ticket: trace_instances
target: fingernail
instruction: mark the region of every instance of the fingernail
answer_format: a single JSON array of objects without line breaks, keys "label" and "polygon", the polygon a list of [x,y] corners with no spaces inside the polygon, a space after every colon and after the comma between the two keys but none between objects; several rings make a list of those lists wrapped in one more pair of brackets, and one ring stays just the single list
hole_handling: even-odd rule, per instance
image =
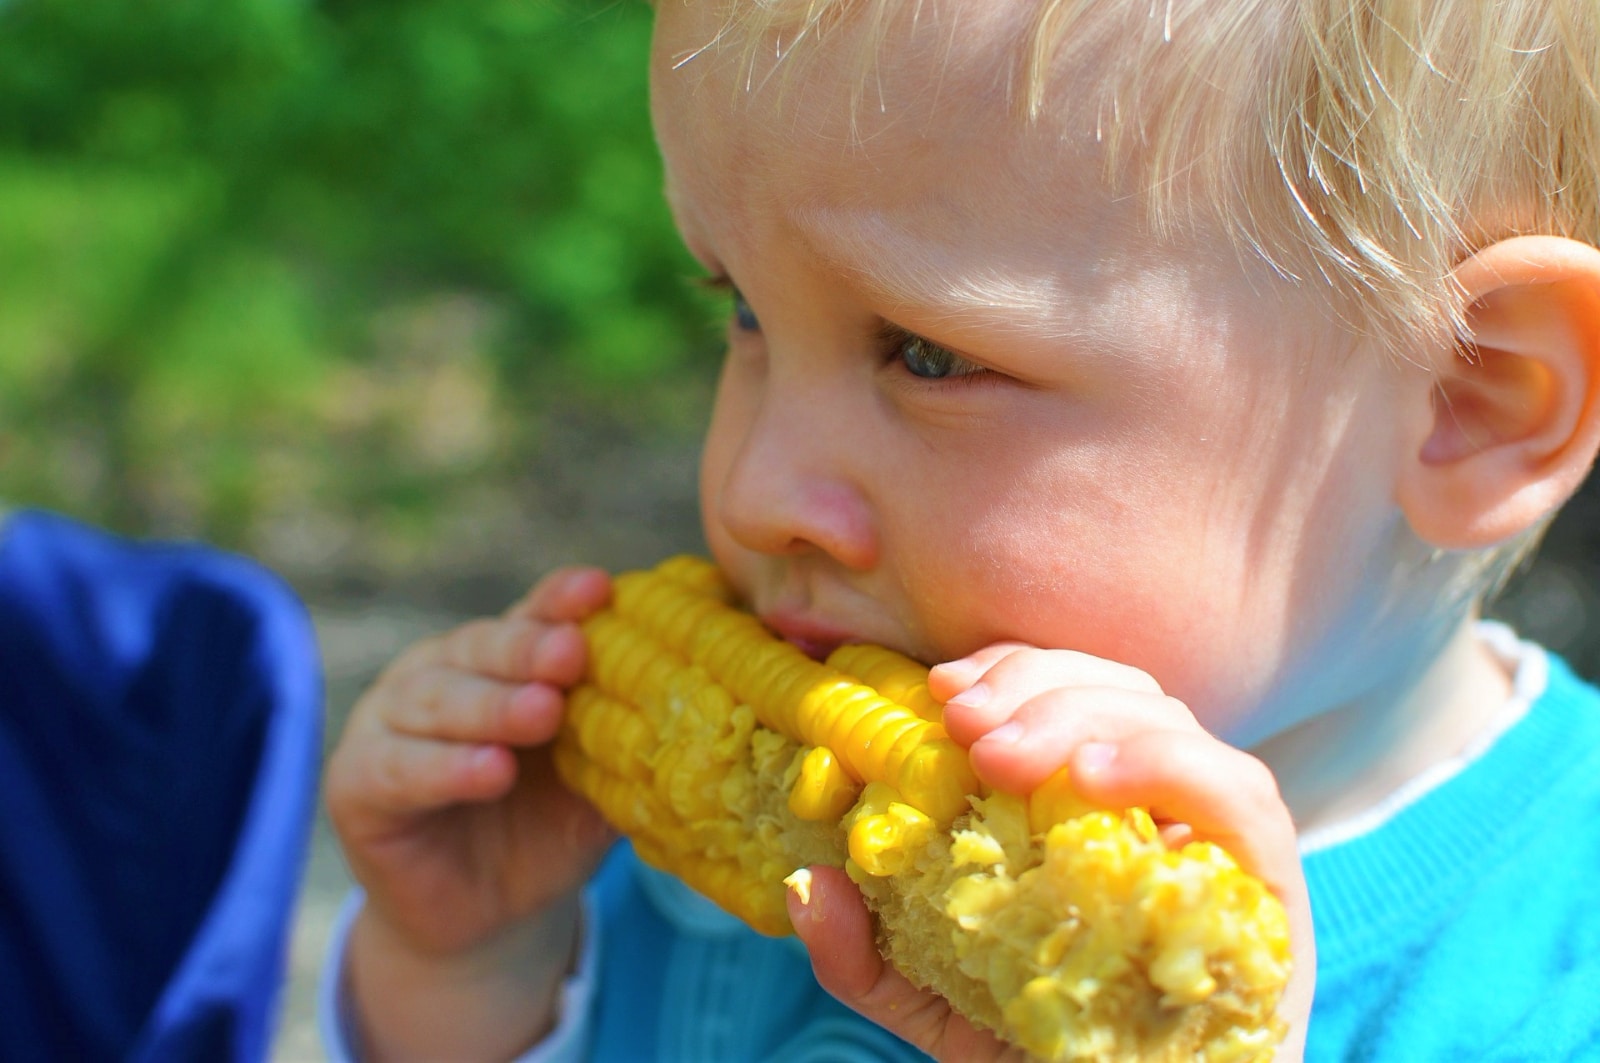
[{"label": "fingernail", "polygon": [[500,747],[493,745],[482,745],[471,749],[466,755],[465,760],[467,770],[473,774],[477,774],[487,769],[498,761],[501,756]]},{"label": "fingernail", "polygon": [[1080,773],[1093,773],[1103,770],[1114,760],[1117,754],[1116,746],[1108,743],[1091,742],[1081,745],[1074,756],[1074,763]]},{"label": "fingernail", "polygon": [[543,682],[528,682],[520,685],[511,695],[510,706],[513,711],[528,716],[535,716],[544,713],[552,702],[550,687]]},{"label": "fingernail", "polygon": [[558,627],[551,627],[539,633],[534,643],[532,653],[532,665],[536,672],[542,671],[550,665],[552,657],[556,652],[558,634],[562,629]]},{"label": "fingernail", "polygon": [[972,709],[980,708],[990,700],[992,690],[985,684],[979,681],[949,700],[948,704]]},{"label": "fingernail", "polygon": [[1020,723],[1013,721],[1008,721],[982,737],[985,742],[1008,745],[1020,744],[1025,738],[1026,730]]},{"label": "fingernail", "polygon": [[942,662],[930,668],[930,675],[938,676],[940,679],[958,683],[965,681],[970,676],[981,674],[980,668],[967,658],[962,658],[957,660]]}]

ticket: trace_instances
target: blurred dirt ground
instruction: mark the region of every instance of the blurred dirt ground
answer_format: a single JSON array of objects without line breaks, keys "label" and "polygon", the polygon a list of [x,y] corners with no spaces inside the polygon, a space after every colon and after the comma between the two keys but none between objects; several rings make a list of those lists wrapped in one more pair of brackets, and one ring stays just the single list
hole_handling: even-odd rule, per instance
[{"label": "blurred dirt ground", "polygon": [[[470,565],[435,569],[388,584],[365,577],[352,582],[314,571],[292,576],[311,607],[325,661],[328,712],[327,743],[330,749],[354,700],[385,664],[410,643],[478,615],[499,611],[518,596],[532,577],[558,564],[583,560],[616,569],[646,565],[674,551],[701,549],[694,500],[696,445],[689,440],[631,438],[578,425],[551,446],[547,466],[530,481],[528,506],[499,509],[521,516],[471,530],[471,546],[443,544],[440,555],[476,558]],[[1591,483],[1552,527],[1539,558],[1514,579],[1490,612],[1567,657],[1589,678],[1600,676],[1600,487]],[[315,1022],[315,991],[328,936],[349,880],[326,820],[319,813],[311,859],[295,925],[290,972],[273,1063],[311,1063],[325,1059]]]}]

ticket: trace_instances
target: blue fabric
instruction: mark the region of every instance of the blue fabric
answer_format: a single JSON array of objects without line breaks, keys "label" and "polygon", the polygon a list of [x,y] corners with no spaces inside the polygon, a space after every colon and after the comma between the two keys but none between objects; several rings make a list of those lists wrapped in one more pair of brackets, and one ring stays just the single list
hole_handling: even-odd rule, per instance
[{"label": "blue fabric", "polygon": [[1600,1060],[1600,695],[1551,656],[1548,687],[1526,716],[1482,757],[1377,830],[1304,859],[1317,930],[1318,981],[1307,1055],[1308,1061],[1555,1061]]},{"label": "blue fabric", "polygon": [[664,891],[649,888],[657,872],[641,864],[625,842],[611,853],[593,885],[604,928],[591,1059],[597,1063],[634,1063],[643,1059],[669,1063],[757,1060],[787,1063],[924,1063],[929,1057],[844,1007],[815,982],[808,957],[796,938],[765,938],[728,916],[710,916],[707,900],[667,899]]},{"label": "blue fabric", "polygon": [[199,546],[132,543],[48,513],[15,514],[0,527],[0,911],[0,1058],[9,1061],[113,1060],[254,1060],[267,1056],[283,976],[288,930],[313,816],[321,736],[321,678],[313,630],[301,605],[280,580],[253,563]]}]

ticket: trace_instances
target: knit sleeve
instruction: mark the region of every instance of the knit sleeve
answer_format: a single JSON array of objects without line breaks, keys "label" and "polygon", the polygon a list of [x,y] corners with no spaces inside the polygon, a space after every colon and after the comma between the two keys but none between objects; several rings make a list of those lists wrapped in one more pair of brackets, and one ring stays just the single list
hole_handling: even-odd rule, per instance
[{"label": "knit sleeve", "polygon": [[[600,934],[590,898],[585,894],[582,908],[579,957],[574,969],[561,984],[557,1002],[558,1024],[547,1036],[511,1063],[576,1063],[587,1058],[593,1023],[593,999],[599,962]],[[317,1014],[321,1038],[330,1063],[358,1063],[364,1056],[358,1037],[358,1025],[343,977],[344,961],[350,930],[363,904],[365,894],[357,888],[346,897],[332,933],[318,989]]]}]

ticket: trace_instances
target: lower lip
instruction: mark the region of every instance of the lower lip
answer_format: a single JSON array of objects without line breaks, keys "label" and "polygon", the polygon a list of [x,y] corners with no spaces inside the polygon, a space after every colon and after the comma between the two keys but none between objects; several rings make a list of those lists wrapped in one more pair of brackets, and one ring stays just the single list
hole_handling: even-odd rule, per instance
[{"label": "lower lip", "polygon": [[824,661],[841,643],[837,641],[829,641],[796,637],[786,637],[785,640],[799,649],[812,659],[818,661]]},{"label": "lower lip", "polygon": [[765,627],[777,637],[798,649],[808,657],[817,661],[824,661],[833,651],[851,640],[842,635],[824,632],[807,631],[805,625],[784,623],[780,620],[763,621]]}]

